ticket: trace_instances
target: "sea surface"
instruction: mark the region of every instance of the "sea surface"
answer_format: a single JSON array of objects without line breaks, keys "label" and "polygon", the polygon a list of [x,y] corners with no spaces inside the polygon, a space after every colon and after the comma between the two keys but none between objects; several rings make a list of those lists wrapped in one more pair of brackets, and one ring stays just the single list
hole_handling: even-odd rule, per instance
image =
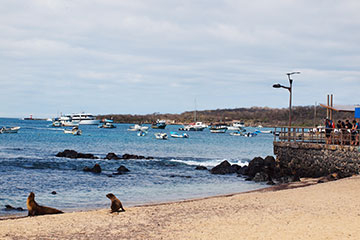
[{"label": "sea surface", "polygon": [[[214,175],[206,171],[194,170],[197,165],[205,166],[210,169],[225,160],[233,164],[247,165],[250,160],[258,156],[265,157],[273,154],[273,134],[259,134],[255,137],[250,138],[239,136],[231,136],[228,132],[224,134],[210,133],[208,128],[201,132],[185,132],[189,135],[189,139],[171,138],[167,140],[156,140],[153,133],[177,131],[180,125],[168,125],[165,130],[150,129],[148,135],[144,137],[137,136],[137,132],[127,131],[131,124],[115,124],[117,128],[113,129],[101,129],[96,126],[80,125],[83,134],[79,136],[63,133],[63,128],[55,128],[50,126],[51,122],[39,120],[28,120],[0,118],[0,126],[21,126],[19,132],[15,134],[0,134],[0,216],[15,214],[24,216],[28,212],[5,211],[5,204],[26,209],[26,198],[31,191],[35,193],[37,202],[41,205],[54,207],[68,212],[83,210],[103,208],[109,208],[111,201],[104,196],[110,192],[114,193],[123,203],[125,207],[137,205],[181,200],[248,191],[266,187],[266,185],[247,181],[235,174],[227,175]],[[96,160],[59,158],[55,156],[58,152],[70,149],[83,153],[91,153],[101,158]],[[113,152],[120,156],[126,153],[155,157],[151,160],[103,160],[108,152]],[[92,167],[95,163],[99,163],[102,169],[102,174],[97,174],[82,171],[85,166]],[[109,177],[122,164],[131,171],[126,174]],[[246,128],[248,132],[255,132],[256,128]],[[54,196],[51,191],[57,191]]]}]

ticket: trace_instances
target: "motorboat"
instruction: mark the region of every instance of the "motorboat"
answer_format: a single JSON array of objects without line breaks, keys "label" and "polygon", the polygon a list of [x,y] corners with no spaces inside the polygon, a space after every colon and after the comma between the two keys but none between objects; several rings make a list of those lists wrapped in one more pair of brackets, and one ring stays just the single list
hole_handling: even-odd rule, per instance
[{"label": "motorboat", "polygon": [[62,125],[62,124],[59,120],[55,120],[52,122],[52,126],[55,127],[61,127]]},{"label": "motorboat", "polygon": [[244,132],[238,131],[234,131],[236,132],[231,132],[230,135],[235,136],[244,136],[245,135]]},{"label": "motorboat", "polygon": [[206,127],[207,129],[207,125],[202,123],[203,122],[195,122],[193,123],[188,124],[190,125],[186,125],[181,129],[179,130],[188,131],[203,131]]},{"label": "motorboat", "polygon": [[189,135],[185,133],[181,134],[180,134],[176,132],[170,132],[170,136],[174,138],[189,138]]},{"label": "motorboat", "polygon": [[65,116],[61,116],[57,121],[56,119],[52,122],[55,123],[53,122],[59,121],[61,124],[61,126],[72,127],[78,126],[80,123],[80,121],[79,120],[75,120],[69,115],[63,115]]},{"label": "motorboat", "polygon": [[100,120],[96,119],[96,117],[91,114],[87,113],[80,113],[76,114],[71,114],[70,116],[72,120],[73,121],[77,122],[81,125],[98,125],[100,124]]},{"label": "motorboat", "polygon": [[247,137],[253,137],[257,136],[257,134],[255,131],[254,133],[248,132],[249,133],[245,133],[244,136]]},{"label": "motorboat", "polygon": [[165,133],[156,133],[154,134],[156,138],[156,139],[165,140],[169,139],[168,138],[168,135]]},{"label": "motorboat", "polygon": [[238,131],[244,129],[245,125],[243,122],[233,122],[229,127],[228,125],[228,130],[233,131]]},{"label": "motorboat", "polygon": [[82,133],[83,132],[79,129],[77,128],[79,127],[74,127],[70,130],[66,129],[64,129],[64,133],[66,134],[81,135]]},{"label": "motorboat", "polygon": [[110,122],[104,122],[104,123],[98,126],[98,128],[107,128],[112,129],[110,128],[115,128],[117,127]]},{"label": "motorboat", "polygon": [[147,134],[147,132],[145,131],[139,131],[137,134],[137,135],[143,137],[141,136],[146,136]]},{"label": "motorboat", "polygon": [[229,127],[223,124],[214,124],[216,125],[211,125],[210,128],[210,132],[213,133],[225,133],[227,130],[228,128]]},{"label": "motorboat", "polygon": [[0,129],[0,133],[17,133],[19,131],[20,127],[16,126],[18,127],[3,127]]},{"label": "motorboat", "polygon": [[129,131],[146,131],[150,128],[147,126],[143,126],[140,124],[135,124],[134,126],[130,126],[128,130]]},{"label": "motorboat", "polygon": [[159,118],[156,122],[152,123],[151,127],[154,129],[165,129],[166,125],[166,121],[164,120],[159,120]]}]

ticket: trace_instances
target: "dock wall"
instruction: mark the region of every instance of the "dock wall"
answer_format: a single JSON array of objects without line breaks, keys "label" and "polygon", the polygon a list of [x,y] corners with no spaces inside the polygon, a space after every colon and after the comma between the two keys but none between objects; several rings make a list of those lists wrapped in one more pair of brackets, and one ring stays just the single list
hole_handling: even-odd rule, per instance
[{"label": "dock wall", "polygon": [[295,174],[300,177],[321,177],[333,173],[337,173],[347,175],[359,174],[360,168],[360,156],[359,147],[351,146],[330,145],[322,144],[298,142],[274,142],[274,153],[276,156],[276,160],[282,169],[286,169],[293,174]]}]

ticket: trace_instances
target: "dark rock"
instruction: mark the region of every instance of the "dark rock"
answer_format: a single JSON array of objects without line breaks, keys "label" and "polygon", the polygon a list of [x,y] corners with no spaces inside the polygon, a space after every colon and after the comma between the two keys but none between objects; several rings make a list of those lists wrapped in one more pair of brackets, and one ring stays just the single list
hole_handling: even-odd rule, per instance
[{"label": "dark rock", "polygon": [[20,207],[18,207],[16,208],[10,205],[5,205],[5,210],[8,211],[13,211],[11,210],[18,211],[24,211],[24,209]]},{"label": "dark rock", "polygon": [[56,195],[58,193],[56,191],[52,191],[51,194]]},{"label": "dark rock", "polygon": [[122,158],[119,157],[114,153],[111,152],[107,154],[105,158],[105,159],[112,160],[118,160]]},{"label": "dark rock", "polygon": [[100,173],[101,173],[101,170],[102,172],[100,165],[98,164],[96,164],[92,167],[94,168],[90,168],[86,166],[87,167],[84,167],[83,171],[87,172]]},{"label": "dark rock", "polygon": [[237,164],[233,164],[232,167],[235,172],[236,173],[240,173],[242,168],[241,166]]},{"label": "dark rock", "polygon": [[97,159],[99,158],[93,155],[94,154],[89,154],[79,153],[73,150],[69,150],[67,149],[62,152],[57,153],[56,156],[57,157],[62,157],[74,159],[80,158],[91,159]]},{"label": "dark rock", "polygon": [[275,185],[275,183],[271,180],[266,183],[268,185]]},{"label": "dark rock", "polygon": [[265,173],[263,172],[259,172],[257,173],[256,173],[252,180],[256,182],[265,182],[269,180],[269,176]]},{"label": "dark rock", "polygon": [[207,170],[207,167],[203,166],[196,166],[195,170]]},{"label": "dark rock", "polygon": [[169,177],[173,178],[177,177],[184,178],[193,178],[191,176],[181,175],[170,175]]},{"label": "dark rock", "polygon": [[234,169],[229,162],[225,160],[226,161],[221,162],[221,163],[210,170],[211,173],[214,174],[230,174],[235,173],[235,171]]},{"label": "dark rock", "polygon": [[147,157],[140,155],[138,155],[128,154],[127,153],[125,154],[120,158],[125,160],[134,159],[148,159],[146,160],[150,159],[153,159],[153,157]]},{"label": "dark rock", "polygon": [[129,172],[130,170],[125,167],[126,166],[121,165],[117,170],[118,174],[119,172],[122,173]]}]

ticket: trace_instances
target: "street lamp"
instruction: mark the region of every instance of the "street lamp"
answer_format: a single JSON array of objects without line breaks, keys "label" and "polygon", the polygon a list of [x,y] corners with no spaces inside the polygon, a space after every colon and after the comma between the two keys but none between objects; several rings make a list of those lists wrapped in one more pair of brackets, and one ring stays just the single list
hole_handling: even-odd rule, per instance
[{"label": "street lamp", "polygon": [[292,87],[293,79],[290,78],[291,75],[296,74],[300,74],[300,72],[289,72],[291,73],[286,73],[286,74],[288,77],[289,82],[290,86],[288,87],[284,86],[280,84],[275,84],[274,83],[273,88],[284,88],[288,90],[290,94],[289,107],[289,128],[291,128],[291,114],[292,98]]}]

